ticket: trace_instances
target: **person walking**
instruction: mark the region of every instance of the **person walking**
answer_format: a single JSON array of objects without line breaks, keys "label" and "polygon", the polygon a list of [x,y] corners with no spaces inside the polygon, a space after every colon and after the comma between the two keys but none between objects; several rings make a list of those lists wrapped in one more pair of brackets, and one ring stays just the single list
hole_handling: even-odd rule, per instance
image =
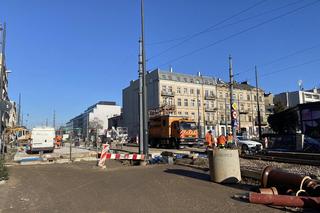
[{"label": "person walking", "polygon": [[208,147],[212,148],[213,140],[212,131],[210,130],[206,133],[205,138],[205,139],[207,146]]},{"label": "person walking", "polygon": [[221,134],[217,139],[217,146],[220,148],[224,148],[227,141],[226,136],[225,138],[224,134]]}]

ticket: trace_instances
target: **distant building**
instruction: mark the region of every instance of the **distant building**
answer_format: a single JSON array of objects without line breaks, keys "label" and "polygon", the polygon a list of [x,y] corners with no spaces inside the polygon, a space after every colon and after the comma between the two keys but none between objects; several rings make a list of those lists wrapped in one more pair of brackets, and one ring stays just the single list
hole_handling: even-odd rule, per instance
[{"label": "distant building", "polygon": [[303,90],[291,92],[285,92],[278,94],[274,96],[274,103],[280,103],[286,108],[291,108],[296,106],[299,104],[309,103],[312,102],[316,102],[320,101],[320,90],[315,88],[311,90]]},{"label": "distant building", "polygon": [[[206,131],[210,129],[214,130],[216,134],[221,134],[231,130],[230,95],[229,88],[229,84],[222,81],[222,80],[211,77],[178,73],[156,69],[146,75],[148,92],[147,91],[148,101],[147,105],[148,107],[149,116],[153,116],[161,114],[168,114],[186,116],[191,118],[200,125],[202,134]],[[264,97],[264,91],[259,88],[257,97],[256,88],[248,84],[248,82],[234,83],[234,99],[238,106],[238,113],[237,117],[239,122],[239,131],[246,132],[252,135],[257,133],[257,100],[259,101],[262,120],[262,124],[266,127],[267,121],[265,116]],[[129,136],[137,136],[139,128],[139,103],[138,98],[139,80],[130,81],[130,85],[123,90],[123,118],[124,126],[128,128]]]},{"label": "distant building", "polygon": [[12,106],[11,111],[10,109],[9,116],[8,127],[15,127],[17,124],[17,118],[16,103],[14,101],[10,101],[10,102]]},{"label": "distant building", "polygon": [[121,107],[117,106],[115,102],[105,101],[101,101],[89,107],[81,114],[71,119],[66,125],[66,129],[68,129],[68,131],[73,131],[73,133],[80,137],[85,138],[87,138],[92,128],[91,126],[93,122],[97,122],[103,127],[101,128],[99,134],[103,134],[105,130],[109,129],[108,123],[108,119],[115,116],[120,115],[121,111]]},{"label": "distant building", "polygon": [[122,114],[120,115],[119,115],[112,117],[108,119],[108,127],[109,129],[113,127],[116,129],[118,127],[124,127],[123,118]]}]

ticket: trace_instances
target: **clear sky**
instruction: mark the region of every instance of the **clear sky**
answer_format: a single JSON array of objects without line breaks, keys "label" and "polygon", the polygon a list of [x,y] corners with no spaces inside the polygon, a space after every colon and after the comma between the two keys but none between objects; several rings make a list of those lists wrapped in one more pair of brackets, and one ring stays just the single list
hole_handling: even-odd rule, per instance
[{"label": "clear sky", "polygon": [[[47,117],[52,122],[53,109],[56,110],[58,125],[83,112],[89,106],[100,100],[116,101],[120,106],[122,102],[122,89],[129,85],[130,80],[138,78],[138,41],[140,34],[140,0],[0,0],[0,22],[7,22],[7,47],[6,52],[8,69],[12,70],[9,79],[9,96],[16,102],[21,91],[24,120],[28,119],[28,124],[37,125],[44,124]],[[297,90],[297,81],[302,80],[305,88],[320,87],[320,12],[320,0],[244,0],[240,1],[232,0],[219,1],[215,0],[145,0],[145,28],[146,52],[148,60],[147,69],[157,68],[166,69],[171,65],[174,71],[193,74],[200,72],[204,75],[218,77],[228,80],[228,54],[233,55],[234,73],[241,73],[235,79],[239,81],[248,79],[250,83],[254,83],[254,64],[258,67],[261,87],[267,92],[280,93],[278,92]]]}]

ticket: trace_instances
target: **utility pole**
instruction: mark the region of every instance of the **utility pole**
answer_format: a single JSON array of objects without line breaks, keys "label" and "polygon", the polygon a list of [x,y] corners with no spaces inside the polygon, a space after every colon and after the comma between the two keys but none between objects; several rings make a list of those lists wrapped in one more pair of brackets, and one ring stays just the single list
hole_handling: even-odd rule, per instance
[{"label": "utility pole", "polygon": [[145,1],[141,0],[141,33],[142,53],[142,64],[143,84],[143,91],[142,89],[143,95],[143,132],[144,130],[143,139],[144,143],[143,144],[143,152],[147,161],[148,155],[148,122],[147,103],[147,93],[146,74],[146,62],[145,58],[146,58],[145,54],[144,39],[144,2]]},{"label": "utility pole", "polygon": [[228,121],[227,116],[228,118],[227,113],[227,98],[223,99],[225,100],[225,131],[226,132],[222,133],[226,135],[228,127],[228,124],[227,119]]},{"label": "utility pole", "polygon": [[239,118],[239,132],[241,132],[241,114],[242,112],[240,110],[240,103],[239,94],[238,96],[238,112],[239,116],[238,114]]},{"label": "utility pole", "polygon": [[200,121],[201,123],[200,112],[200,101],[199,96],[200,90],[197,89],[197,104],[198,118],[198,138],[202,137],[201,136],[200,134],[201,132],[201,126]]},{"label": "utility pole", "polygon": [[139,92],[138,96],[139,100],[139,141],[137,141],[139,144],[139,154],[142,154],[144,149],[143,150],[144,136],[144,128],[143,130],[144,125],[143,108],[143,68],[142,49],[142,41],[140,37],[139,42],[139,72],[138,70],[139,78]]},{"label": "utility pole", "polygon": [[18,110],[18,121],[17,122],[19,127],[21,124],[21,93],[19,93],[19,97]]},{"label": "utility pole", "polygon": [[255,73],[256,85],[256,89],[257,105],[257,109],[258,123],[259,139],[260,140],[262,140],[262,135],[261,124],[260,109],[259,100],[258,85],[258,81],[257,66],[255,66]]},{"label": "utility pole", "polygon": [[[4,53],[5,55],[5,41],[6,27],[5,22],[3,27],[3,29],[0,23],[0,35],[2,35],[1,46],[1,57],[0,62],[1,60],[0,71],[0,93],[1,91],[0,97],[0,101],[4,100],[3,99],[3,91],[2,93],[3,87],[3,74],[5,74],[5,67],[4,63],[5,59]],[[5,144],[2,137],[3,135],[2,123],[2,119],[3,115],[2,114],[2,110],[0,110],[0,152],[1,156],[5,157],[4,156],[4,148]],[[1,32],[2,30],[2,34]]]},{"label": "utility pole", "polygon": [[54,109],[53,114],[53,128],[56,129],[55,126],[56,128],[56,114]]},{"label": "utility pole", "polygon": [[236,110],[236,103],[234,102],[233,93],[233,89],[234,79],[232,63],[232,58],[230,54],[229,59],[229,67],[230,85],[230,107],[231,119],[231,123],[233,138],[235,144],[237,145],[236,142],[236,128],[238,124],[237,125]]},{"label": "utility pole", "polygon": [[202,92],[201,94],[202,98],[202,108],[203,124],[203,137],[205,137],[206,131],[205,111],[205,107],[204,92],[204,82],[203,77],[201,74],[201,78]]}]

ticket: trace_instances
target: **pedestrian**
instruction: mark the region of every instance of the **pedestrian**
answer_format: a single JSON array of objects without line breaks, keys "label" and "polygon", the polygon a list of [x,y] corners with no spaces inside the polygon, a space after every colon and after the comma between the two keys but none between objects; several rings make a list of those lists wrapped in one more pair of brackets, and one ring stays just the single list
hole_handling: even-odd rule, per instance
[{"label": "pedestrian", "polygon": [[217,139],[217,144],[218,148],[224,148],[227,140],[226,141],[226,136],[225,138],[224,134],[221,134]]},{"label": "pedestrian", "polygon": [[213,139],[212,132],[210,129],[206,134],[205,137],[205,139],[207,147],[213,148],[212,147]]},{"label": "pedestrian", "polygon": [[229,132],[226,139],[227,141],[227,146],[228,148],[232,148],[234,143],[233,140],[233,135]]}]

